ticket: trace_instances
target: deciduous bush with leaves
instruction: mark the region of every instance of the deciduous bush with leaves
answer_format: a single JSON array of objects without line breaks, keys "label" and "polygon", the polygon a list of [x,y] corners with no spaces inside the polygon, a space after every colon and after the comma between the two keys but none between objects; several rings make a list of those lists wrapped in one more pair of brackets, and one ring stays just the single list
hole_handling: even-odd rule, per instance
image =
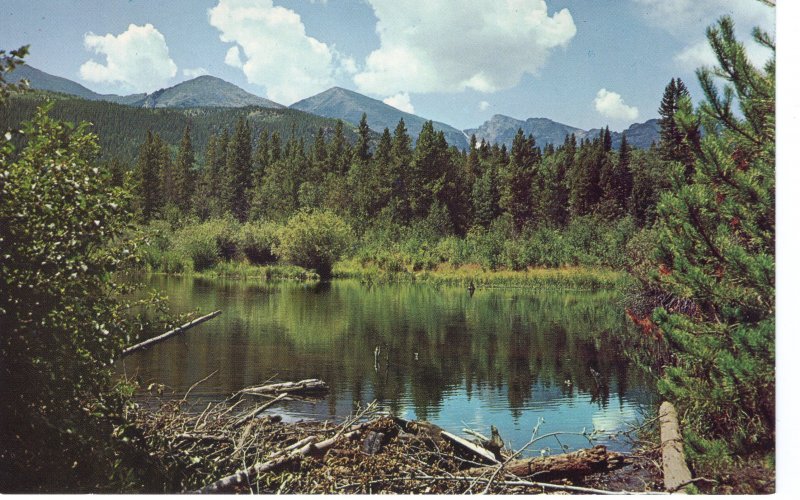
[{"label": "deciduous bush with leaves", "polygon": [[314,270],[323,278],[330,278],[332,266],[354,242],[355,235],[351,227],[341,218],[329,211],[321,210],[302,210],[288,220],[286,224],[278,233],[279,240],[278,253],[283,259],[293,264]]},{"label": "deciduous bush with leaves", "polygon": [[[131,218],[128,193],[110,184],[110,172],[98,166],[97,138],[83,127],[49,119],[46,106],[24,127],[25,147],[17,151],[6,138],[0,138],[0,371],[0,482],[4,491],[95,491],[143,488],[150,469],[136,429],[126,424],[124,416],[126,400],[115,388],[111,375],[111,364],[129,340],[132,319],[119,297],[127,290],[114,279],[114,273],[136,253],[131,241],[124,240]],[[4,135],[13,138],[14,131]]]}]

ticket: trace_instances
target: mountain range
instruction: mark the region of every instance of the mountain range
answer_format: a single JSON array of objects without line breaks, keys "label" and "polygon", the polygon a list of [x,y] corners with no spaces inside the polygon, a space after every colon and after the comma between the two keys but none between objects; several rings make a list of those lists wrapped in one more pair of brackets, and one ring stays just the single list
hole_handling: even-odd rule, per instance
[{"label": "mountain range", "polygon": [[[359,122],[363,113],[367,115],[369,126],[374,131],[381,132],[385,127],[393,131],[401,117],[411,138],[417,138],[424,124],[427,120],[416,115],[402,111],[383,102],[340,87],[334,87],[323,92],[302,100],[289,107],[321,116],[340,119],[355,124]],[[449,125],[438,122],[433,122],[434,129],[443,132],[447,143],[460,149],[465,149],[469,146],[467,138],[463,132]]]},{"label": "mountain range", "polygon": [[[239,108],[251,106],[273,109],[284,109],[283,105],[252,94],[224,80],[207,74],[149,94],[134,94],[125,96],[97,93],[71,80],[52,75],[24,64],[6,76],[11,83],[27,78],[32,88],[72,95],[92,101],[107,101],[139,108]],[[371,130],[378,133],[386,126],[392,131],[402,117],[411,138],[416,138],[427,120],[422,117],[399,110],[380,101],[340,87],[334,87],[293,104],[289,108],[327,118],[340,119],[353,125],[359,122],[362,114],[366,113]],[[448,143],[460,149],[468,149],[468,138],[474,133],[479,142],[483,140],[493,144],[503,144],[510,148],[515,134],[521,128],[525,134],[532,134],[540,146],[547,144],[561,145],[568,134],[575,134],[577,139],[592,139],[599,134],[600,129],[583,130],[545,118],[530,118],[523,120],[497,114],[478,127],[462,131],[442,122],[433,122],[435,129],[443,132]],[[658,120],[652,119],[642,123],[633,124],[623,132],[632,146],[646,149],[660,138]],[[618,149],[622,136],[621,132],[612,132],[612,146]]]},{"label": "mountain range", "polygon": [[[547,118],[529,118],[525,121],[503,115],[497,114],[485,122],[478,129],[468,129],[464,131],[468,136],[474,134],[479,143],[482,139],[491,144],[504,144],[510,148],[514,137],[520,128],[525,135],[533,135],[537,144],[542,147],[546,144],[561,145],[567,135],[574,134],[577,140],[586,139],[593,139],[599,135],[601,129],[584,130],[553,121]],[[624,132],[630,145],[642,149],[649,148],[652,143],[658,141],[660,128],[657,119],[652,119],[642,123],[635,123],[623,132],[611,132],[613,148],[618,149]]]}]

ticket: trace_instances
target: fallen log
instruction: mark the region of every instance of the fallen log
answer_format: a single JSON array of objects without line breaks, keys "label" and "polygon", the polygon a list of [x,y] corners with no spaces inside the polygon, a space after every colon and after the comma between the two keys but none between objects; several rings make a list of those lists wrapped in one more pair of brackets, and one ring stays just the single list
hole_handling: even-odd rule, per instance
[{"label": "fallen log", "polygon": [[420,437],[427,438],[435,442],[443,441],[447,442],[459,451],[468,451],[474,457],[491,464],[498,464],[500,463],[492,452],[465,439],[448,432],[436,425],[426,421],[410,421],[395,416],[394,419],[404,431],[412,433]]},{"label": "fallen log", "polygon": [[464,448],[484,459],[490,463],[496,464],[500,463],[492,452],[465,439],[459,437],[446,431],[441,431],[441,436],[460,447]]},{"label": "fallen log", "polygon": [[[538,481],[547,481],[557,479],[571,479],[575,480],[591,474],[613,471],[626,465],[625,456],[615,452],[608,452],[605,446],[599,445],[589,449],[584,449],[565,454],[510,461],[502,464],[503,471],[519,478],[532,478]],[[497,465],[468,469],[463,473],[468,476],[481,476],[487,474],[493,474],[497,469]]]},{"label": "fallen log", "polygon": [[121,357],[124,357],[140,350],[145,349],[179,334],[193,327],[219,316],[222,312],[220,309],[211,313],[191,321],[180,326],[163,334],[134,345],[123,350]]},{"label": "fallen log", "polygon": [[241,418],[233,424],[234,429],[235,428],[240,426],[247,422],[274,404],[288,396],[288,394],[284,392],[279,395],[270,401],[258,407],[251,412]]},{"label": "fallen log", "polygon": [[241,394],[264,394],[281,393],[294,394],[298,393],[305,394],[310,394],[326,392],[329,390],[329,386],[324,381],[317,379],[307,379],[296,382],[287,382],[271,384],[246,388],[241,390]]},{"label": "fallen log", "polygon": [[691,483],[692,477],[685,460],[682,437],[680,433],[676,408],[669,402],[665,401],[661,405],[659,411],[662,458],[662,465],[665,489],[669,492],[686,493],[686,486]]},{"label": "fallen log", "polygon": [[298,448],[298,443],[288,447],[281,452],[272,454],[266,462],[258,463],[244,471],[238,471],[231,475],[218,480],[194,492],[197,493],[217,493],[229,490],[244,483],[250,478],[264,473],[278,470],[305,456],[323,454],[338,442],[342,440],[357,438],[360,434],[360,430],[365,424],[361,424],[351,427],[350,431],[319,442],[308,442],[309,438],[303,439],[304,445]]}]

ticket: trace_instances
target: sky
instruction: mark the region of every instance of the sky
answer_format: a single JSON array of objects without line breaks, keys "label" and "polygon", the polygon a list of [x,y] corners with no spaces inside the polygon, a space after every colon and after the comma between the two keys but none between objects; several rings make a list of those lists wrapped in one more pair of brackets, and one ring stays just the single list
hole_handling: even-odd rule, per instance
[{"label": "sky", "polygon": [[30,43],[29,64],[46,72],[74,80],[97,92],[124,94],[155,91],[204,74],[218,76],[260,96],[288,105],[334,86],[351,89],[426,118],[444,122],[461,129],[477,127],[496,113],[518,118],[543,117],[584,129],[608,126],[617,131],[655,117],[664,88],[672,77],[681,77],[697,100],[702,95],[694,73],[697,66],[714,64],[713,54],[705,41],[705,29],[723,14],[731,15],[755,62],[764,63],[769,54],[749,40],[753,25],[774,33],[775,11],[755,0],[496,0],[174,0],[169,2],[146,0],[3,0],[3,14],[0,18],[0,48],[7,50]]}]

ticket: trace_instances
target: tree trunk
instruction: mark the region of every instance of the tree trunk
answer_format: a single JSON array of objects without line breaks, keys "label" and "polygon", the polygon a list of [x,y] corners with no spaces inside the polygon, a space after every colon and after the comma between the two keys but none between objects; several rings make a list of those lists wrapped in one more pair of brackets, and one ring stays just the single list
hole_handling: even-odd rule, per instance
[{"label": "tree trunk", "polygon": [[246,388],[240,392],[246,394],[296,393],[302,394],[307,393],[316,393],[327,392],[329,388],[324,381],[316,379],[308,379],[295,382],[286,382]]},{"label": "tree trunk", "polygon": [[121,357],[126,356],[135,352],[152,346],[165,340],[181,333],[191,328],[216,317],[220,315],[222,311],[218,310],[189,322],[163,334],[134,345],[123,350]]},{"label": "tree trunk", "polygon": [[685,489],[692,479],[691,473],[687,466],[684,455],[682,437],[679,430],[677,413],[674,405],[665,401],[660,407],[659,411],[662,458],[662,465],[665,489],[670,492],[686,493]]},{"label": "tree trunk", "polygon": [[[504,471],[521,478],[528,478],[538,481],[547,481],[557,479],[579,479],[590,474],[608,472],[621,468],[626,464],[624,455],[613,452],[608,452],[604,446],[599,445],[592,448],[580,450],[566,454],[511,461],[502,466]],[[466,476],[478,476],[492,473],[497,470],[497,466],[491,466],[470,469],[464,472]]]}]

